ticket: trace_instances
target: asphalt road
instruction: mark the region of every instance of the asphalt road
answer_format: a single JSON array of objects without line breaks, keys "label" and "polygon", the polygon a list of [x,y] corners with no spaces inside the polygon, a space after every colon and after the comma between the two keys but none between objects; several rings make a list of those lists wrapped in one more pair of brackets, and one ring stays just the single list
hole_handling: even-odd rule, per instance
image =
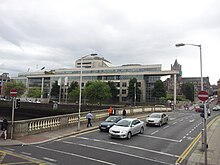
[{"label": "asphalt road", "polygon": [[[62,164],[69,165],[67,164],[84,165],[105,165],[103,164],[112,165],[132,165],[136,164],[141,165],[165,165],[174,164],[178,158],[180,156],[202,129],[202,119],[198,113],[191,111],[178,111],[169,113],[169,123],[160,127],[145,127],[145,131],[144,134],[140,134],[133,136],[130,140],[124,139],[116,139],[110,138],[107,132],[100,132],[98,129],[87,133],[77,135],[38,145],[22,146],[12,146],[5,148],[0,148],[3,150],[9,150],[11,152],[26,156],[40,160],[45,161],[49,164]],[[219,113],[220,112],[213,112],[209,120]]]}]

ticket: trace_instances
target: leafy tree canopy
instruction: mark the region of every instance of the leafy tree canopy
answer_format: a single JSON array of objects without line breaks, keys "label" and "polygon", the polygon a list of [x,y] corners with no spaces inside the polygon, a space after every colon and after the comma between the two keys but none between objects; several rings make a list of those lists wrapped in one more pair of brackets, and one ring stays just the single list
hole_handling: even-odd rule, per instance
[{"label": "leafy tree canopy", "polygon": [[74,90],[78,88],[79,86],[78,82],[74,81],[70,84],[70,87],[68,89],[68,93],[70,93]]},{"label": "leafy tree canopy", "polygon": [[186,84],[182,84],[181,91],[185,97],[187,99],[193,102],[194,100],[194,85],[191,83],[184,83]]},{"label": "leafy tree canopy", "polygon": [[10,93],[11,89],[16,89],[17,91],[17,96],[21,96],[23,93],[24,95],[24,93],[26,89],[25,85],[21,82],[16,82],[15,80],[11,80],[11,81],[6,83],[6,87],[5,92],[7,96],[10,96]]},{"label": "leafy tree canopy", "polygon": [[35,88],[30,88],[28,93],[28,97],[36,98],[40,98],[41,96],[41,91],[40,87],[33,87]]},{"label": "leafy tree canopy", "polygon": [[159,80],[155,82],[154,87],[152,91],[152,96],[157,98],[166,97],[166,92],[164,84],[161,80]]},{"label": "leafy tree canopy", "polygon": [[59,93],[60,87],[58,84],[58,81],[55,81],[52,85],[51,92],[51,96],[55,96],[53,97],[58,98],[59,97]]},{"label": "leafy tree canopy", "polygon": [[111,90],[108,84],[104,82],[98,81],[93,81],[95,82],[91,82],[91,84],[85,87],[86,96],[91,103],[99,103],[101,104],[112,96],[111,94]]},{"label": "leafy tree canopy", "polygon": [[108,81],[108,84],[110,88],[111,94],[112,95],[111,100],[115,102],[116,101],[118,101],[117,93],[118,95],[117,91],[117,87],[116,89],[114,82]]}]

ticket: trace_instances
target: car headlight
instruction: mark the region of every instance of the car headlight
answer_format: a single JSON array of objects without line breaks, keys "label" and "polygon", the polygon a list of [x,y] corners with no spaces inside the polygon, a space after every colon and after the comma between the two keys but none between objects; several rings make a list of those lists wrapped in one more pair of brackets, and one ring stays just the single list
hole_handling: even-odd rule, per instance
[{"label": "car headlight", "polygon": [[110,126],[111,125],[107,125],[108,129]]},{"label": "car headlight", "polygon": [[129,131],[126,130],[121,131],[122,134],[125,134]]},{"label": "car headlight", "polygon": [[160,123],[160,120],[155,120],[155,123]]}]

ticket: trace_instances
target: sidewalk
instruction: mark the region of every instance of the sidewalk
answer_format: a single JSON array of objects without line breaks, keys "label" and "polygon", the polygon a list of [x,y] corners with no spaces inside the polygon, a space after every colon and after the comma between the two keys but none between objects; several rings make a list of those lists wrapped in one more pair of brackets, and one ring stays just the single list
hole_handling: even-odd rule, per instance
[{"label": "sidewalk", "polygon": [[[207,130],[207,141],[208,145],[207,154],[207,161],[208,165],[220,165],[220,115],[214,122]],[[205,163],[205,152],[201,151],[202,145],[200,140],[197,145],[195,149],[191,155],[188,160],[187,165],[204,165]]]},{"label": "sidewalk", "polygon": [[70,128],[62,128],[61,130],[57,130],[41,133],[33,135],[26,136],[13,140],[9,139],[5,140],[2,138],[0,138],[0,146],[20,145],[25,145],[36,144],[50,141],[55,140],[60,138],[69,136],[81,133],[92,130],[97,129],[100,122],[101,121],[96,121],[98,122],[92,122],[93,126],[87,128],[86,125],[81,123],[80,129],[78,132],[77,127],[78,126],[74,126]]}]

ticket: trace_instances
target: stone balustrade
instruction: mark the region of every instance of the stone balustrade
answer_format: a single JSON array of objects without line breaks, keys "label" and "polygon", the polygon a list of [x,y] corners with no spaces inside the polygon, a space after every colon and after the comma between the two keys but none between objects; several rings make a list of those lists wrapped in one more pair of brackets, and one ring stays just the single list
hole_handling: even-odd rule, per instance
[{"label": "stone balustrade", "polygon": [[[61,115],[49,117],[48,117],[26,120],[15,121],[14,123],[14,127],[13,138],[15,139],[19,137],[26,136],[48,131],[61,129],[63,128],[75,126],[78,124],[78,113],[72,113],[74,114]],[[164,111],[166,112],[171,111],[171,108],[156,106],[154,107],[133,107],[125,108],[128,116],[133,115],[139,113],[143,113],[160,112]],[[97,110],[92,112],[94,116],[94,121],[104,120],[108,115],[107,109],[103,109],[105,110]],[[82,112],[80,118],[80,123],[82,124],[87,122],[86,115],[89,112]],[[116,114],[118,115],[122,115],[122,113],[123,109],[116,109]],[[11,123],[9,126],[8,132],[9,132],[8,136],[10,136],[11,128]]]}]

